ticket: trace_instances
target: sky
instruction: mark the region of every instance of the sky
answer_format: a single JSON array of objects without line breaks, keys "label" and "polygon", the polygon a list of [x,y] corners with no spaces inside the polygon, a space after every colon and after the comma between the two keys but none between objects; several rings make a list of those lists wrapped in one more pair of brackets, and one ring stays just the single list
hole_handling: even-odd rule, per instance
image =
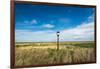
[{"label": "sky", "polygon": [[94,8],[85,7],[83,8],[84,7],[66,6],[54,6],[40,5],[24,4],[15,4],[15,42],[54,42],[58,39],[57,38],[56,32],[59,31],[60,31],[60,38],[59,36],[60,40],[61,41],[94,41]]}]

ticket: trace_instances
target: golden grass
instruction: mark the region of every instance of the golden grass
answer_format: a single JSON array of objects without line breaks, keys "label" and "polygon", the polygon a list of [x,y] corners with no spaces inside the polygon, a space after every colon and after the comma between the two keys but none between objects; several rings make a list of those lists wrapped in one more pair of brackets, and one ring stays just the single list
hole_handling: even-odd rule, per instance
[{"label": "golden grass", "polygon": [[70,45],[68,46],[60,46],[60,48],[57,52],[56,47],[57,46],[30,46],[22,47],[24,46],[20,47],[15,47],[15,65],[18,66],[34,65],[39,65],[52,64],[67,63],[65,64],[70,63],[79,63],[94,62],[95,60],[95,54],[93,46],[92,48],[87,48],[77,47]]}]

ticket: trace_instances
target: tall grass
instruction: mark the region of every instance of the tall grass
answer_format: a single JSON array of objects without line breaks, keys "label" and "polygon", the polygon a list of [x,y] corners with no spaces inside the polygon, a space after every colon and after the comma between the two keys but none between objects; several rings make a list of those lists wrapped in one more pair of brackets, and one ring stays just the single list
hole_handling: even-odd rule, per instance
[{"label": "tall grass", "polygon": [[48,64],[52,64],[67,63],[80,63],[89,62],[93,62],[95,61],[95,57],[94,48],[90,48],[89,46],[89,48],[81,47],[70,47],[72,46],[68,47],[58,50],[58,51],[55,49],[48,48],[46,49],[36,48],[38,49],[32,48],[25,48],[25,49],[20,47],[16,47],[15,56],[16,54],[15,58],[15,62],[16,66],[20,66],[31,65],[41,65],[45,64],[43,65]]}]

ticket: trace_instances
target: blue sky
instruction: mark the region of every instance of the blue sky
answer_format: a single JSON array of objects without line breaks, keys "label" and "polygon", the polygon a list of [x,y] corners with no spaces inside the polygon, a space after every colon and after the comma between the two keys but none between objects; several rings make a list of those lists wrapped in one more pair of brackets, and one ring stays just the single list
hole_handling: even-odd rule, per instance
[{"label": "blue sky", "polygon": [[23,4],[15,4],[15,41],[18,42],[39,42],[52,41],[56,41],[56,32],[59,31],[60,31],[60,41],[93,41],[94,39],[94,9],[92,8],[72,7],[74,6],[53,6],[39,5]]}]

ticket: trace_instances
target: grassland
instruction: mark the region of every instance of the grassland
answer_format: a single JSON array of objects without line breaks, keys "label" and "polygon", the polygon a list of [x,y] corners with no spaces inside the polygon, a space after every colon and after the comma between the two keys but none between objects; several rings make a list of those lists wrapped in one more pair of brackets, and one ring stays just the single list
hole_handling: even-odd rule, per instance
[{"label": "grassland", "polygon": [[95,60],[95,53],[94,49],[95,51],[94,47],[95,49],[94,45],[95,46],[93,42],[88,42],[90,41],[85,42],[81,41],[83,42],[60,42],[60,43],[59,47],[60,46],[59,50],[56,50],[56,42],[17,42],[15,45],[15,65],[18,66],[34,65],[39,65],[52,64],[56,64],[67,63],[65,64],[70,63],[79,63],[94,62]]}]

